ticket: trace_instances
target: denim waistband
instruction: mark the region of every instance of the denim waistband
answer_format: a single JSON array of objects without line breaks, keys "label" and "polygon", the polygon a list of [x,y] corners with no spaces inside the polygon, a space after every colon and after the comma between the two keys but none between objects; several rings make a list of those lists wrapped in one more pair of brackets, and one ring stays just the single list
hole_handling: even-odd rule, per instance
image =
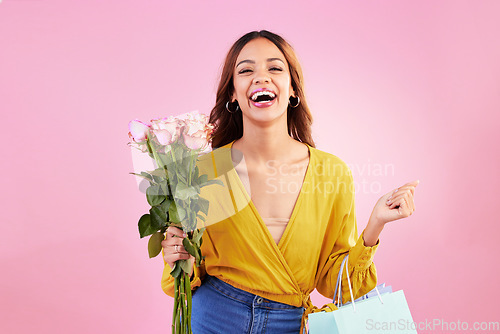
[{"label": "denim waistband", "polygon": [[237,288],[227,283],[216,277],[207,274],[203,280],[203,284],[207,284],[211,286],[211,287],[227,297],[245,304],[252,305],[258,305],[263,308],[274,309],[288,309],[292,310],[299,309],[303,310],[304,308],[273,301]]}]

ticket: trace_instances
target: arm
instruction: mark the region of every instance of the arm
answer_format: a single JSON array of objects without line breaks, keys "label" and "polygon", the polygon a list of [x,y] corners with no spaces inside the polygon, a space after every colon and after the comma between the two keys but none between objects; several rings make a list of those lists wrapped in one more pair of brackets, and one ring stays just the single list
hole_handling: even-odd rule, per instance
[{"label": "arm", "polygon": [[[323,264],[319,263],[316,289],[323,295],[328,298],[334,298],[335,286],[341,263],[346,254],[350,254],[348,263],[349,267],[350,279],[355,299],[365,294],[371,290],[376,286],[377,280],[376,268],[373,262],[374,255],[378,247],[378,235],[370,231],[371,228],[376,227],[375,222],[370,223],[360,236],[358,236],[355,209],[353,179],[350,173],[343,182],[347,185],[344,190],[340,189],[336,196],[332,210],[332,215],[323,245],[324,249],[329,255]],[[342,290],[343,304],[351,299],[345,271],[342,277]],[[368,238],[377,237],[372,243],[366,242],[366,234],[368,231]]]}]

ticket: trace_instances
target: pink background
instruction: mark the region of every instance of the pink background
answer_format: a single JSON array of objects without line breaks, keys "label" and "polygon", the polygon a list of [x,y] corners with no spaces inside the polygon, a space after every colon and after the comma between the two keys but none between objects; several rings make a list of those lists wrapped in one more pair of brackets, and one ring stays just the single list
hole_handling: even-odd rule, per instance
[{"label": "pink background", "polygon": [[[144,120],[196,110],[208,114],[214,104],[218,72],[229,46],[247,31],[267,29],[282,35],[294,46],[304,69],[308,101],[314,116],[313,134],[318,148],[339,156],[352,167],[357,188],[356,199],[359,234],[365,226],[375,202],[382,195],[407,182],[421,179],[415,195],[416,211],[410,218],[390,223],[383,232],[375,260],[380,282],[389,282],[395,290],[403,289],[416,322],[440,320],[450,322],[498,321],[499,238],[498,215],[500,82],[499,1],[276,1],[260,6],[256,2],[210,1],[107,1],[5,0],[0,2],[0,106],[2,115],[1,228],[0,333],[169,333],[172,301],[159,287],[163,266],[161,258],[147,259],[147,239],[138,239],[137,220],[148,208],[144,195],[137,189],[128,141],[127,122],[135,117]],[[313,301],[318,307],[329,301],[315,293]],[[391,166],[388,172],[378,176],[376,166]]]}]

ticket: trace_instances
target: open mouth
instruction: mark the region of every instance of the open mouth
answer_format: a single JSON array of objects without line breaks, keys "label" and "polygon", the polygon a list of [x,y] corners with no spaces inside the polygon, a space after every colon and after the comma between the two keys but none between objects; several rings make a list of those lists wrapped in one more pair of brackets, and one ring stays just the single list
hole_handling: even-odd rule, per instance
[{"label": "open mouth", "polygon": [[270,102],[276,99],[276,95],[274,92],[266,90],[259,90],[251,95],[250,99],[254,102],[261,103]]}]

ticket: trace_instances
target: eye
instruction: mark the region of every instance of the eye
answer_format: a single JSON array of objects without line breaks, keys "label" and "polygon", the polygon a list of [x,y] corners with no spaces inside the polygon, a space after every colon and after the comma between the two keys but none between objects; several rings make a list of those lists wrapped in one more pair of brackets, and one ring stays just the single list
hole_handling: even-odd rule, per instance
[{"label": "eye", "polygon": [[[272,67],[268,70],[273,71],[281,71],[279,72],[284,71],[281,68],[277,67]],[[252,72],[252,70],[248,69],[244,69],[240,71],[239,70],[238,74],[243,74],[248,72]]]}]

